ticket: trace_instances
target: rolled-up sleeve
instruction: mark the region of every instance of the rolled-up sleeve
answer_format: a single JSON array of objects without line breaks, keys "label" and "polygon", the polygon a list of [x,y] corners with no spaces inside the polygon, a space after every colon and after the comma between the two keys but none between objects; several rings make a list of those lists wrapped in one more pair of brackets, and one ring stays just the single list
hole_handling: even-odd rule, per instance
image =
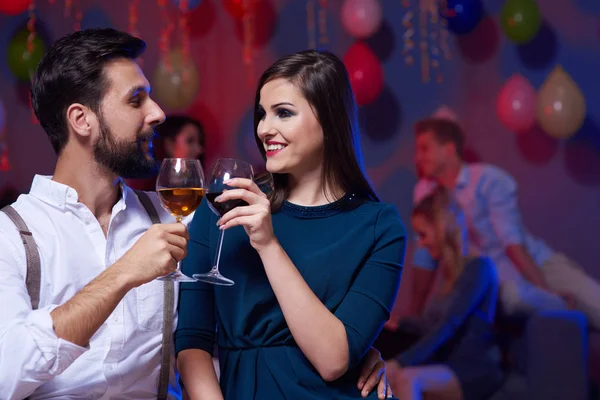
[{"label": "rolled-up sleeve", "polygon": [[1,250],[0,255],[0,320],[0,390],[3,398],[25,398],[34,392],[39,386],[65,371],[72,363],[89,349],[58,338],[54,330],[50,312],[59,305],[49,305],[33,311],[25,282],[25,262],[24,257],[19,256],[17,249],[6,236],[0,233]]},{"label": "rolled-up sleeve", "polygon": [[[180,288],[178,319],[178,323],[174,338],[176,354],[182,350],[191,349],[202,349],[212,355],[216,338],[216,322],[214,304],[214,292],[213,285],[201,282],[181,283]],[[206,200],[205,199],[196,212],[189,228],[190,239],[188,243],[188,253],[182,264],[182,272],[189,276],[198,273],[206,273],[210,268],[209,233],[210,225],[215,226],[215,217],[208,207]]]},{"label": "rolled-up sleeve", "polygon": [[525,240],[525,236],[518,206],[517,191],[517,184],[511,176],[497,169],[493,169],[488,172],[483,189],[483,194],[489,213],[490,222],[495,233],[499,240],[505,248],[513,244],[523,244]]},{"label": "rolled-up sleeve", "polygon": [[398,291],[404,258],[406,241],[406,234],[396,209],[392,206],[386,206],[379,213],[374,228],[374,246],[364,265],[358,273],[350,290],[334,314],[345,325],[349,350],[349,363],[350,367],[356,366],[377,337],[389,315]]}]

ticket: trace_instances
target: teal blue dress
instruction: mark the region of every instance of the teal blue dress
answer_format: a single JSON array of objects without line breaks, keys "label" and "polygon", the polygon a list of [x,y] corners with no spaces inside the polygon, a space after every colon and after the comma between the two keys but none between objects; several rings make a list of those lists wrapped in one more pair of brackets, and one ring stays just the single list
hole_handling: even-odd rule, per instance
[{"label": "teal blue dress", "polygon": [[[272,215],[274,231],[279,242],[316,296],[345,325],[349,347],[349,371],[335,382],[325,382],[296,344],[270,285],[258,254],[251,246],[247,235],[242,227],[231,228],[225,232],[220,265],[221,274],[235,281],[233,286],[215,286],[203,283],[183,283],[180,287],[178,326],[175,335],[176,353],[188,349],[202,349],[212,354],[216,338],[220,365],[220,385],[226,400],[253,400],[280,399],[291,400],[334,399],[341,400],[362,398],[357,386],[361,360],[374,341],[388,318],[398,290],[405,250],[406,234],[395,207],[349,195],[326,206],[302,207],[286,202],[279,212]],[[188,255],[181,265],[186,276],[209,271],[213,263],[218,237],[217,218],[203,201],[191,222]],[[377,399],[374,391],[368,398]]]}]

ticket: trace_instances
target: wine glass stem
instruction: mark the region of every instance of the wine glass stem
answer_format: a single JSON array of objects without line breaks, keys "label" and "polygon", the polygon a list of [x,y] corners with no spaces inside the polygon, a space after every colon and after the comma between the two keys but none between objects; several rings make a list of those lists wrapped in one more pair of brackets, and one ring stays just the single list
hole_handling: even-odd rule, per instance
[{"label": "wine glass stem", "polygon": [[219,238],[216,255],[215,256],[215,261],[212,270],[218,272],[219,270],[219,265],[223,240],[224,235],[225,231],[221,229],[220,233]]}]

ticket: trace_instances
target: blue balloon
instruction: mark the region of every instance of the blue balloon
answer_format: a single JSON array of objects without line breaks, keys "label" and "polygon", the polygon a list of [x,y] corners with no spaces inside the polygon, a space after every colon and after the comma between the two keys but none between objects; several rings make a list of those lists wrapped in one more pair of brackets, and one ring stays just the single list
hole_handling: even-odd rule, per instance
[{"label": "blue balloon", "polygon": [[113,28],[114,26],[110,18],[107,14],[102,8],[98,7],[91,7],[84,13],[81,22],[81,29],[102,28]]},{"label": "blue balloon", "polygon": [[[188,11],[190,11],[196,8],[201,4],[202,0],[188,0],[187,3],[187,7]],[[176,6],[178,9],[180,6],[180,1],[182,0],[171,0],[174,6]]]},{"label": "blue balloon", "polygon": [[446,9],[441,10],[442,17],[446,19],[448,23],[447,26],[448,30],[456,34],[467,34],[474,30],[483,17],[484,13],[483,5],[481,0],[448,0]]}]

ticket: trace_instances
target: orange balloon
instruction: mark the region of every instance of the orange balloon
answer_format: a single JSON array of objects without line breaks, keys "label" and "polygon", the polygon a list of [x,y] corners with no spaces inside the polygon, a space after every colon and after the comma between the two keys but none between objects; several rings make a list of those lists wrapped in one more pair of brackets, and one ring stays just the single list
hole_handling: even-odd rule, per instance
[{"label": "orange balloon", "polygon": [[555,138],[564,139],[568,138],[575,134],[582,126],[586,115],[586,104],[584,96],[581,90],[565,70],[561,66],[557,66],[549,75],[538,91],[537,98],[537,117],[540,125],[546,133]]},{"label": "orange balloon", "polygon": [[161,60],[154,75],[152,84],[154,97],[159,105],[172,109],[184,109],[194,103],[199,89],[199,81],[197,69],[192,59],[191,55],[184,57],[183,53],[179,50],[174,50]]}]

